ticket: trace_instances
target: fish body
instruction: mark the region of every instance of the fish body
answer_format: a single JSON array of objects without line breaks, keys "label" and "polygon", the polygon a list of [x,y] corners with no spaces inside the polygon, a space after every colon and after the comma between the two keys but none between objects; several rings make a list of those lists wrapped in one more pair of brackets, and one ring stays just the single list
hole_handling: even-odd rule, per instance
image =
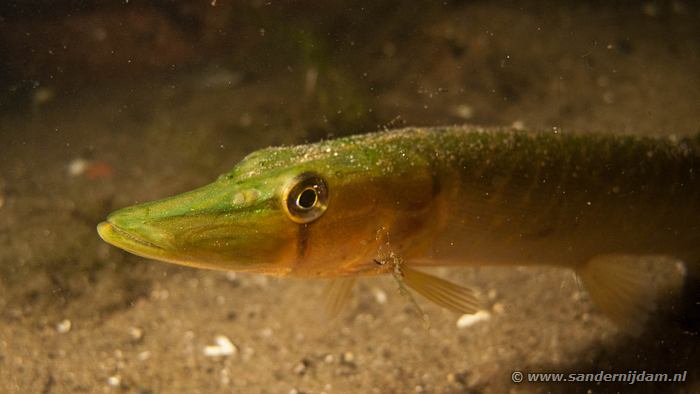
[{"label": "fish body", "polygon": [[[505,129],[466,127],[417,128],[367,134],[299,146],[270,148],[254,152],[212,184],[178,196],[119,210],[97,227],[104,240],[140,256],[191,266],[282,275],[335,278],[383,274],[400,271],[410,286],[429,298],[433,290],[460,297],[459,288],[448,289],[446,282],[432,282],[413,268],[446,265],[554,265],[575,269],[597,303],[619,321],[632,321],[631,315],[643,314],[639,293],[646,291],[629,256],[668,255],[693,264],[700,261],[700,136],[678,139],[606,134],[582,134],[557,132],[525,132]],[[463,310],[474,301],[466,290],[461,293]]]}]

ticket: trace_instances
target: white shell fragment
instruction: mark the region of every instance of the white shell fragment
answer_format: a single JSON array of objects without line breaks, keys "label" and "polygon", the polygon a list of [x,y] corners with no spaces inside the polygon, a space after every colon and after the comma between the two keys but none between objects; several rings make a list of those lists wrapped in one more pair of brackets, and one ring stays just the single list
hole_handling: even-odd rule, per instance
[{"label": "white shell fragment", "polygon": [[116,375],[112,376],[111,376],[107,379],[107,383],[109,386],[116,387],[120,386],[121,382],[121,380],[120,376]]},{"label": "white shell fragment", "polygon": [[70,320],[66,319],[64,319],[56,325],[56,329],[58,333],[63,334],[67,333],[71,330],[72,324]]},{"label": "white shell fragment", "polygon": [[215,338],[216,345],[210,346],[206,346],[204,349],[204,355],[209,357],[226,356],[234,355],[237,351],[237,349],[233,343],[225,336],[221,335],[217,335]]},{"label": "white shell fragment", "polygon": [[458,328],[465,328],[473,325],[480,322],[486,321],[490,319],[491,315],[488,311],[484,310],[480,310],[473,314],[464,314],[457,320],[456,324]]}]

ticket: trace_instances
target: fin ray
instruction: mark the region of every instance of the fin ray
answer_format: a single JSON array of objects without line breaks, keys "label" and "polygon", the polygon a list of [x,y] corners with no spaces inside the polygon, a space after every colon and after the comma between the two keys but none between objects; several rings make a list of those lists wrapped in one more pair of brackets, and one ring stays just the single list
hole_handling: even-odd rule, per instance
[{"label": "fin ray", "polygon": [[652,284],[643,271],[639,269],[638,258],[634,256],[620,255],[606,255],[596,257],[580,267],[577,271],[578,276],[594,302],[611,320],[635,334],[640,333],[642,328],[654,306],[655,292]]},{"label": "fin ray", "polygon": [[352,291],[357,278],[347,278],[333,279],[329,281],[324,290],[323,294],[325,298],[324,311],[326,318],[333,319],[337,317],[342,309],[347,306],[352,296]]},{"label": "fin ray", "polygon": [[475,313],[478,309],[478,303],[473,291],[468,288],[460,286],[437,277],[411,268],[404,265],[401,268],[403,274],[403,278],[407,285],[427,299],[445,308],[458,313],[469,314]]}]

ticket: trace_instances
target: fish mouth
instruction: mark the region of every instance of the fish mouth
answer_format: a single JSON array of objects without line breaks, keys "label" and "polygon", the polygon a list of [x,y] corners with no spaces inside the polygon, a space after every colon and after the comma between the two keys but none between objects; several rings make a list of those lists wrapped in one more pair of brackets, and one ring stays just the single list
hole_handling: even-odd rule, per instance
[{"label": "fish mouth", "polygon": [[287,272],[287,267],[283,265],[278,267],[267,263],[256,262],[255,264],[247,264],[241,265],[235,262],[235,259],[214,255],[196,257],[179,251],[177,246],[172,245],[168,240],[164,240],[164,245],[159,245],[141,236],[137,233],[123,229],[109,220],[97,224],[97,231],[100,237],[106,242],[128,252],[141,257],[185,266],[219,270],[245,271],[281,275]]},{"label": "fish mouth", "polygon": [[166,249],[143,238],[133,233],[123,229],[108,221],[97,224],[97,231],[100,236],[105,242],[134,254],[147,258],[162,259],[167,253]]}]

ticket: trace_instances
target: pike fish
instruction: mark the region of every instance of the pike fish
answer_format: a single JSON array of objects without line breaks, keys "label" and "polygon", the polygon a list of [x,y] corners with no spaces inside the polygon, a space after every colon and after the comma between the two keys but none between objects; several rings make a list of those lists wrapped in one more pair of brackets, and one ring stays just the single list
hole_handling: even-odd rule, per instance
[{"label": "pike fish", "polygon": [[573,269],[595,304],[617,323],[634,329],[645,322],[654,300],[654,292],[638,262],[646,256],[668,256],[685,262],[691,272],[700,266],[700,135],[681,138],[562,132],[556,131],[533,132],[468,126],[413,128],[365,134],[299,146],[266,148],[252,153],[211,184],[173,197],[124,208],[109,215],[97,228],[100,236],[110,244],[142,257],[193,267],[299,277],[333,278],[327,302],[337,310],[349,295],[356,278],[371,275],[393,274],[404,285],[431,301],[459,313],[474,313],[479,306],[474,291],[423,271],[428,267],[496,265],[509,266],[549,265]]}]

